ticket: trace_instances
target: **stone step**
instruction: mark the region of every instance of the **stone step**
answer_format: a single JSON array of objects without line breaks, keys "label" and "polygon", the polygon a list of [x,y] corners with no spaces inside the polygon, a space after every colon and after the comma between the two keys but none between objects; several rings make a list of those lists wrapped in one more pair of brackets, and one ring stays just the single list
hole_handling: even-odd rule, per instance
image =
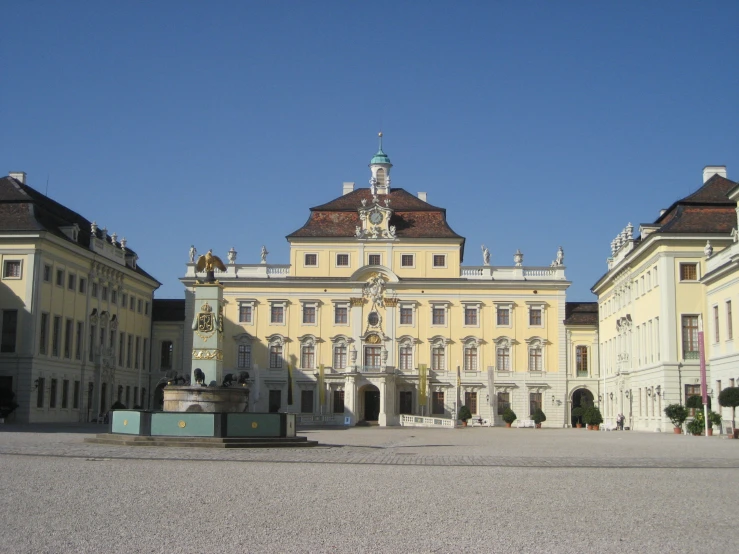
[{"label": "stone step", "polygon": [[94,444],[126,446],[134,446],[211,448],[282,448],[311,447],[319,445],[317,441],[309,441],[306,437],[282,438],[244,438],[232,437],[228,438],[210,437],[159,437],[110,434],[99,434],[93,438],[85,438],[84,442]]}]

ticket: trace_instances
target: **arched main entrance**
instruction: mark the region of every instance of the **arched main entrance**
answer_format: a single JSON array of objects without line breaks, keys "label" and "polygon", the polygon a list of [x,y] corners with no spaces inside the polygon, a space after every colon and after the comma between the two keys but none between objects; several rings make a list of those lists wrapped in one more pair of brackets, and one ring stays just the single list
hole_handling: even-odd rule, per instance
[{"label": "arched main entrance", "polygon": [[376,422],[379,420],[380,406],[380,390],[374,385],[369,384],[361,388],[359,397],[362,405],[360,407],[361,420],[367,422]]},{"label": "arched main entrance", "polygon": [[[585,408],[590,407],[594,405],[594,396],[590,390],[583,388],[575,390],[572,394],[572,400],[571,409],[574,409],[578,407]],[[571,416],[571,422],[573,426],[578,422],[578,418]]]}]

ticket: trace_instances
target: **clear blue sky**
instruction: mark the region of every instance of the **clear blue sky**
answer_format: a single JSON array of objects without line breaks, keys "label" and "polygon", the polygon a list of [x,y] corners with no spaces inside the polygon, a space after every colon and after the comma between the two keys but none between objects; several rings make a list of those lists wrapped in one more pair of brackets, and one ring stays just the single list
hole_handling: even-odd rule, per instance
[{"label": "clear blue sky", "polygon": [[730,179],[739,180],[739,2],[512,2],[353,2],[347,1],[253,2],[55,2],[5,2],[0,53],[5,81],[0,93],[0,171],[26,170],[30,184],[50,196],[127,239],[145,268],[164,283],[156,297],[182,297],[180,282],[190,243],[223,256],[234,245],[242,263],[258,263],[261,244],[267,245],[272,263],[288,263],[286,235],[303,225],[312,207],[340,195],[343,180],[365,186],[379,128],[385,132],[385,149],[394,164],[392,186],[428,193],[430,203],[446,208],[451,228],[467,238],[466,265],[481,264],[480,243],[490,247],[493,265],[510,265],[517,247],[525,253],[525,265],[549,265],[559,245],[565,248],[570,300],[594,300],[589,289],[605,271],[610,241],[628,223],[651,222],[662,208],[701,186],[703,165],[727,164]]}]

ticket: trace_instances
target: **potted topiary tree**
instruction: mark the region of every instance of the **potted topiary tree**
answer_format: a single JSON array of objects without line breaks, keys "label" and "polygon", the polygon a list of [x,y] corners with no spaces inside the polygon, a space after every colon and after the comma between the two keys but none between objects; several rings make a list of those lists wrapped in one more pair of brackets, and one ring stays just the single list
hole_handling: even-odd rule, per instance
[{"label": "potted topiary tree", "polygon": [[507,408],[504,412],[502,416],[503,421],[506,423],[506,427],[510,428],[511,427],[513,422],[517,419],[515,412],[509,408]]},{"label": "potted topiary tree", "polygon": [[704,415],[702,411],[696,411],[694,418],[689,422],[686,426],[688,432],[695,436],[701,435],[705,428],[705,422]]},{"label": "potted topiary tree", "polygon": [[724,407],[732,407],[732,427],[733,433],[732,437],[735,439],[739,438],[739,430],[736,429],[735,420],[735,410],[738,405],[739,407],[739,387],[727,387],[720,392],[718,397],[720,405]]},{"label": "potted topiary tree", "polygon": [[473,417],[470,410],[466,405],[462,405],[459,410],[458,415],[458,419],[462,421],[464,427],[468,426],[467,425],[467,421]]},{"label": "potted topiary tree", "polygon": [[712,411],[708,411],[708,419],[709,423],[708,430],[708,435],[711,436],[713,435],[713,426],[720,427],[722,419],[718,413]]},{"label": "potted topiary tree", "polygon": [[674,434],[682,434],[682,426],[687,418],[688,416],[688,412],[686,408],[679,404],[669,404],[664,410],[665,415],[669,418],[674,427]]},{"label": "potted topiary tree", "polygon": [[598,430],[600,425],[603,421],[603,419],[600,410],[594,406],[590,406],[584,411],[583,418],[589,429],[594,430]]},{"label": "potted topiary tree", "polygon": [[534,413],[533,415],[532,413],[532,418],[535,422],[536,428],[541,428],[542,421],[546,421],[546,417],[544,413],[541,409],[536,409]]},{"label": "potted topiary tree", "polygon": [[584,409],[582,407],[578,406],[572,410],[572,416],[576,421],[576,428],[582,428],[582,417],[584,413]]}]

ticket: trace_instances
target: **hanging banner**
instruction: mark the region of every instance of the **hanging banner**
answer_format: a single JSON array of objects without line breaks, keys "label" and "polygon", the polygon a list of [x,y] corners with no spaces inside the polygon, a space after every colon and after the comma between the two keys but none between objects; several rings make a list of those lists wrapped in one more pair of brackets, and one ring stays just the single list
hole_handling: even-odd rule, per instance
[{"label": "hanging banner", "polygon": [[318,382],[319,389],[319,406],[323,406],[325,402],[325,392],[324,379],[325,369],[323,364],[319,364],[319,384]]},{"label": "hanging banner", "polygon": [[427,370],[425,364],[419,364],[419,386],[418,401],[420,406],[427,406],[427,396],[426,392],[427,388]]}]

